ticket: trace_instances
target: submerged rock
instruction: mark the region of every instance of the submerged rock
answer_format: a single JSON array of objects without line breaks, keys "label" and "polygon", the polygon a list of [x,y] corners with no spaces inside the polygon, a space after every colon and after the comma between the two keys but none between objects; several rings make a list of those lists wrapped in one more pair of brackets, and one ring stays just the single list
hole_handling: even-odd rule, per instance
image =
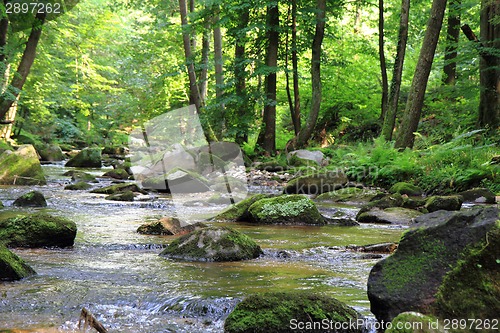
[{"label": "submerged rock", "polygon": [[242,233],[226,227],[209,227],[200,229],[183,236],[173,241],[160,255],[170,258],[192,261],[213,261],[218,262],[247,260],[259,257],[262,253],[261,248],[249,237]]},{"label": "submerged rock", "polygon": [[397,193],[403,195],[405,194],[409,196],[419,196],[423,194],[423,190],[420,188],[412,184],[404,182],[399,182],[395,184],[389,189],[390,194],[391,193]]},{"label": "submerged rock", "polygon": [[118,168],[109,171],[103,174],[103,177],[107,177],[120,180],[127,180],[130,176],[128,172],[124,169]]},{"label": "submerged rock", "polygon": [[405,225],[410,225],[413,219],[423,214],[418,211],[410,209],[397,207],[393,207],[384,209],[375,208],[367,212],[362,213],[357,216],[357,221],[363,223],[380,223],[384,224]]},{"label": "submerged rock", "polygon": [[372,244],[360,246],[355,245],[347,246],[347,249],[356,251],[361,252],[367,252],[378,253],[391,254],[397,249],[398,245],[397,243],[379,243],[377,244]]},{"label": "submerged rock", "polygon": [[116,201],[125,201],[129,202],[134,201],[134,196],[135,198],[134,192],[133,192],[129,190],[129,191],[120,192],[112,194],[106,197],[105,196],[105,200]]},{"label": "submerged rock", "polygon": [[33,191],[28,193],[27,193],[16,199],[13,204],[14,206],[25,207],[46,207],[47,205],[46,199],[42,193],[38,191]]},{"label": "submerged rock", "polygon": [[288,183],[283,192],[285,194],[309,194],[318,195],[322,193],[335,191],[341,189],[348,181],[347,176],[342,171],[338,170],[324,173],[320,173],[303,176],[293,179]]},{"label": "submerged rock", "polygon": [[83,181],[76,182],[78,183],[68,185],[63,188],[66,190],[87,190],[93,187],[89,184]]},{"label": "submerged rock", "polygon": [[165,175],[157,175],[148,177],[141,182],[144,189],[153,189],[161,192],[174,193],[197,193],[210,191],[207,180],[203,177],[195,172],[186,170],[179,168],[174,168]]},{"label": "submerged rock", "polygon": [[480,244],[486,240],[486,234],[494,227],[499,214],[498,209],[493,207],[484,209],[477,208],[471,210],[454,212],[446,211],[438,211],[420,216],[415,219],[415,227],[404,234],[399,244],[398,250],[391,256],[377,263],[371,270],[368,281],[368,295],[371,305],[371,310],[379,321],[389,322],[400,313],[408,311],[416,311],[424,313],[430,313],[430,308],[436,301],[435,295],[446,273],[456,266],[466,248]]},{"label": "submerged rock", "polygon": [[365,332],[363,325],[348,325],[363,320],[362,316],[352,308],[332,297],[307,291],[293,291],[291,292],[273,292],[251,295],[238,304],[225,321],[224,328],[224,333],[266,333],[311,332],[322,333],[326,332],[351,333]]},{"label": "submerged rock", "polygon": [[0,185],[46,185],[46,180],[41,165],[36,152],[32,145],[22,145],[14,152],[7,150],[0,155]]},{"label": "submerged rock", "polygon": [[65,167],[79,167],[98,168],[102,168],[102,149],[97,147],[93,148],[86,148],[80,151],[77,155],[73,157],[66,163]]},{"label": "submerged rock", "polygon": [[486,188],[474,188],[476,189],[472,189],[462,192],[460,192],[459,195],[462,196],[464,201],[467,202],[483,203],[494,204],[496,203],[496,197],[494,193],[488,189]]},{"label": "submerged rock", "polygon": [[169,217],[165,217],[157,221],[141,225],[136,231],[141,234],[154,235],[178,235],[188,233],[198,229],[206,227],[203,223],[198,222],[198,223],[182,225],[180,221],[176,218]]},{"label": "submerged rock", "polygon": [[14,247],[50,247],[54,246],[59,247],[73,246],[75,237],[76,237],[77,227],[75,223],[63,218],[54,216],[44,213],[37,213],[28,215],[9,218],[4,220],[0,220],[0,241],[7,246]]},{"label": "submerged rock", "polygon": [[263,194],[257,194],[243,200],[237,203],[232,205],[224,211],[212,219],[218,221],[234,222],[239,221],[250,221],[252,215],[248,211],[251,205],[257,201],[262,199],[269,198],[271,195]]},{"label": "submerged rock", "polygon": [[432,212],[440,210],[455,211],[460,209],[462,205],[463,199],[461,196],[430,196],[426,201],[425,208],[429,211],[427,212]]},{"label": "submerged rock", "polygon": [[0,281],[13,281],[22,279],[31,276],[36,275],[36,272],[29,266],[20,258],[15,254],[5,247],[4,245],[0,244]]},{"label": "submerged rock", "polygon": [[323,225],[327,223],[319,212],[316,206],[312,200],[302,195],[282,195],[282,196],[258,200],[250,206],[248,210],[251,216],[252,221],[257,223],[268,224],[312,224]]},{"label": "submerged rock", "polygon": [[66,172],[62,175],[66,176],[70,176],[72,181],[81,182],[79,181],[96,183],[98,182],[95,176],[92,175],[88,173],[81,171],[73,170],[71,170]]},{"label": "submerged rock", "polygon": [[122,184],[118,184],[112,185],[102,188],[95,189],[91,191],[91,193],[102,194],[106,194],[110,195],[120,193],[132,191],[130,192],[138,192],[144,194],[148,193],[139,188],[136,184],[132,183],[120,183]]}]

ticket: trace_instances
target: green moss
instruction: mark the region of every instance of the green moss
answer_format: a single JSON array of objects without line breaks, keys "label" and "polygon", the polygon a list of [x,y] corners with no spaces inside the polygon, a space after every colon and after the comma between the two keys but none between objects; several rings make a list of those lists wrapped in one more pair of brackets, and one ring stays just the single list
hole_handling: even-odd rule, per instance
[{"label": "green moss", "polygon": [[433,212],[439,210],[450,210],[448,211],[456,210],[460,210],[463,200],[462,196],[431,196],[426,201],[425,207],[429,212]]},{"label": "green moss", "polygon": [[0,280],[17,280],[25,278],[36,274],[36,272],[30,267],[20,258],[16,255],[7,249],[4,245],[0,244]]},{"label": "green moss", "polygon": [[253,259],[259,256],[262,252],[261,248],[251,238],[244,234],[227,227],[210,227],[194,231],[175,240],[161,253],[161,255],[176,259],[199,261],[233,261]]},{"label": "green moss", "polygon": [[438,319],[431,316],[424,315],[419,313],[411,312],[406,312],[400,314],[392,320],[391,327],[386,330],[385,333],[435,333],[444,332],[445,329],[441,330],[438,328],[443,326],[438,323]]},{"label": "green moss", "polygon": [[371,200],[382,192],[374,190],[363,188],[349,187],[347,188],[343,188],[335,191],[324,193],[318,196],[315,200],[320,201],[348,202],[367,202]]},{"label": "green moss", "polygon": [[112,194],[108,196],[105,198],[106,200],[117,201],[134,201],[134,197],[135,197],[134,193],[131,191],[124,191],[126,192],[121,192]]},{"label": "green moss", "polygon": [[128,179],[130,175],[128,173],[125,169],[117,168],[119,169],[114,169],[105,173],[103,176],[106,177],[108,177],[116,179],[120,179],[124,180]]},{"label": "green moss", "polygon": [[143,192],[136,184],[130,183],[121,183],[123,184],[118,184],[112,185],[102,188],[96,189],[91,191],[91,193],[104,194],[108,194],[108,195],[130,191],[143,193]]},{"label": "green moss", "polygon": [[258,194],[250,197],[230,206],[226,210],[214,217],[214,221],[226,221],[230,222],[241,221],[245,221],[250,220],[251,216],[248,211],[250,206],[257,201],[262,199],[269,198],[269,195],[265,194]]},{"label": "green moss", "polygon": [[14,206],[29,207],[46,207],[47,203],[44,196],[41,192],[37,191],[32,191],[23,195],[15,200],[13,204]]},{"label": "green moss", "polygon": [[337,170],[319,173],[315,173],[295,178],[289,181],[283,192],[286,194],[313,194],[318,195],[322,193],[334,191],[343,187],[348,181],[347,177],[342,171]]},{"label": "green moss", "polygon": [[403,195],[404,194],[411,196],[419,196],[423,194],[423,190],[420,188],[412,184],[404,182],[399,182],[395,184],[389,189],[390,194],[391,193],[398,193]]},{"label": "green moss", "polygon": [[97,148],[86,148],[69,160],[66,164],[67,167],[87,167],[94,168],[92,167],[98,168],[102,167],[102,152],[101,148],[95,147]]},{"label": "green moss", "polygon": [[[272,333],[290,332],[294,331],[292,326],[293,320],[300,322],[314,324],[312,323],[320,324],[323,320],[337,322],[347,322],[350,320],[355,322],[360,316],[356,311],[337,300],[331,297],[304,291],[295,291],[291,292],[276,292],[253,295],[248,297],[240,303],[225,321],[224,330],[227,333],[274,332]],[[307,330],[311,332],[325,332],[323,328]],[[356,329],[341,331],[344,332],[359,332]]]},{"label": "green moss", "polygon": [[87,190],[91,188],[92,186],[86,182],[81,181],[74,184],[72,184],[65,186],[64,190]]},{"label": "green moss", "polygon": [[435,304],[435,313],[439,316],[445,318],[497,318],[500,311],[500,229],[498,221],[496,226],[489,232],[483,242],[474,247],[467,249],[464,254],[463,259],[459,261],[455,267],[445,276],[437,294],[437,300]]},{"label": "green moss", "polygon": [[46,185],[46,180],[35,150],[31,145],[26,145],[20,147],[16,152],[4,152],[0,157],[0,185]]},{"label": "green moss", "polygon": [[81,181],[86,182],[97,182],[96,177],[88,173],[80,171],[75,170],[71,170],[66,172],[62,175],[66,176],[70,176],[72,181],[77,181],[77,182]]},{"label": "green moss", "polygon": [[32,247],[55,246],[65,247],[73,245],[77,230],[76,223],[63,218],[54,216],[44,213],[36,213],[25,216],[19,216],[0,220],[0,241],[8,246],[21,247]]},{"label": "green moss", "polygon": [[300,195],[282,195],[282,196],[260,200],[252,204],[248,210],[252,217],[252,220],[258,223],[273,224],[325,224],[326,222],[317,209],[313,201],[304,196]]}]

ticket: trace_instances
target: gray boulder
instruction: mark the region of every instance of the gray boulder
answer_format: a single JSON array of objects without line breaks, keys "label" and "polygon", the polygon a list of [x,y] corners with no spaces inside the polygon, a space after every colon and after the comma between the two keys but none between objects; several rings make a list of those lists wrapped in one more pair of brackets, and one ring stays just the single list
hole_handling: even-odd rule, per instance
[{"label": "gray boulder", "polygon": [[66,163],[66,167],[77,167],[98,168],[102,168],[102,149],[97,147],[95,148],[86,148],[80,151],[77,155],[73,157]]},{"label": "gray boulder", "polygon": [[463,211],[438,211],[420,216],[415,219],[414,228],[404,234],[395,253],[387,258],[377,263],[370,272],[368,282],[368,295],[371,305],[371,310],[379,321],[389,322],[400,313],[408,311],[415,311],[427,314],[436,300],[436,294],[445,276],[460,260],[465,249],[470,246],[478,245],[486,239],[486,234],[495,227],[495,223],[499,218],[499,212],[497,208],[491,207],[486,209],[479,208]]},{"label": "gray boulder", "polygon": [[348,177],[340,170],[335,171],[331,171],[301,176],[293,179],[289,181],[283,192],[285,194],[309,194],[318,195],[322,193],[335,191],[341,189],[348,181]]},{"label": "gray boulder", "polygon": [[287,159],[290,165],[298,166],[310,164],[312,162],[317,165],[322,165],[324,158],[324,154],[320,151],[298,150],[287,153]]},{"label": "gray boulder", "polygon": [[414,218],[415,218],[423,214],[418,211],[410,209],[397,207],[383,209],[375,208],[367,212],[365,212],[357,216],[357,221],[363,223],[377,223],[399,225],[410,225]]},{"label": "gray boulder", "polygon": [[46,199],[42,193],[38,191],[32,191],[30,192],[25,194],[15,200],[13,204],[14,206],[25,207],[46,207],[47,205]]},{"label": "gray boulder", "polygon": [[460,210],[464,199],[460,196],[432,196],[427,198],[426,202],[425,207],[428,211],[428,212],[432,212],[440,210],[446,210],[451,211]]},{"label": "gray boulder", "polygon": [[37,146],[37,151],[40,156],[41,160],[47,162],[53,162],[62,161],[66,158],[62,151],[59,145],[55,144],[47,144],[45,145]]}]

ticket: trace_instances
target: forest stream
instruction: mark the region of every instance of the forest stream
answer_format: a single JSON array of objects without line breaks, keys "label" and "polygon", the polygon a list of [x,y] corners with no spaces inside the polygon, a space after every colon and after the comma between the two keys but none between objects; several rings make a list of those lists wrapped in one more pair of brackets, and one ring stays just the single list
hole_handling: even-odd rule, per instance
[{"label": "forest stream", "polygon": [[[366,283],[370,269],[383,256],[347,251],[344,246],[398,241],[404,228],[384,225],[364,224],[356,227],[322,226],[268,226],[239,223],[226,224],[254,238],[264,251],[264,255],[257,259],[243,262],[203,263],[173,261],[159,256],[161,249],[172,240],[172,236],[156,236],[140,235],[136,231],[141,224],[174,214],[174,207],[167,195],[144,195],[134,202],[111,202],[104,200],[104,196],[80,191],[64,191],[64,187],[71,179],[61,175],[67,170],[61,163],[43,166],[49,185],[30,188],[14,186],[0,186],[0,200],[9,206],[15,198],[33,189],[43,192],[48,202],[47,210],[56,215],[64,216],[76,222],[78,231],[74,247],[63,249],[14,249],[16,253],[38,272],[37,276],[19,281],[0,284],[0,329],[22,329],[31,332],[76,332],[80,312],[84,306],[111,332],[222,332],[225,318],[242,298],[252,293],[298,289],[312,290],[328,294],[353,307],[364,315],[371,316],[366,291]],[[356,207],[318,205],[325,215],[339,209],[353,216],[356,212]],[[185,207],[197,211],[201,215],[223,209],[223,205],[207,207]],[[0,212],[0,217],[27,211],[29,209],[8,207]],[[81,169],[97,176],[103,174],[101,169]],[[110,181],[99,177],[101,187]],[[252,188],[254,192],[270,189]]]}]

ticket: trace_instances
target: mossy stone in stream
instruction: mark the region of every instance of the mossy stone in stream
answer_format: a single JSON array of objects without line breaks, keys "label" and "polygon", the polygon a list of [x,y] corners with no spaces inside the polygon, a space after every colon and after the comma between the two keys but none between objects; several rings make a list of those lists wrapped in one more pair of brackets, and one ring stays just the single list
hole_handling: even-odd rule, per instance
[{"label": "mossy stone in stream", "polygon": [[65,190],[87,190],[91,188],[92,186],[89,184],[83,181],[81,181],[74,184],[71,184],[64,187]]},{"label": "mossy stone in stream", "polygon": [[0,241],[7,246],[14,247],[50,247],[54,246],[59,247],[73,246],[75,237],[76,237],[77,227],[75,223],[64,218],[50,215],[45,213],[36,213],[23,216],[21,216],[0,220]]},{"label": "mossy stone in stream", "polygon": [[103,174],[103,177],[107,177],[115,179],[124,180],[128,179],[130,176],[128,172],[124,169],[120,168],[118,168],[109,171]]},{"label": "mossy stone in stream", "polygon": [[395,184],[389,189],[390,194],[391,193],[398,193],[402,195],[407,194],[405,195],[412,196],[419,196],[423,194],[423,190],[420,188],[412,184],[404,182],[399,182]]},{"label": "mossy stone in stream", "polygon": [[102,149],[97,147],[92,148],[86,148],[81,151],[75,156],[68,161],[65,166],[68,167],[79,167],[98,168],[102,168]]},{"label": "mossy stone in stream", "polygon": [[326,222],[319,212],[316,206],[312,200],[302,195],[282,195],[282,196],[259,200],[252,204],[248,210],[253,221],[257,223],[268,224],[309,224],[324,225]]},{"label": "mossy stone in stream", "polygon": [[66,176],[70,176],[72,181],[77,181],[77,182],[81,181],[86,182],[92,182],[96,183],[98,182],[95,176],[85,172],[76,170],[71,170],[66,172],[62,175]]},{"label": "mossy stone in stream", "polygon": [[35,147],[37,151],[40,156],[42,161],[53,162],[58,161],[62,161],[66,158],[65,157],[59,145],[57,144],[39,144],[35,146]]},{"label": "mossy stone in stream", "polygon": [[438,324],[438,319],[431,316],[426,315],[416,312],[405,312],[400,314],[392,320],[391,324],[389,328],[385,330],[385,333],[444,333],[445,331],[442,325]]},{"label": "mossy stone in stream", "polygon": [[0,281],[10,281],[19,280],[36,274],[37,273],[20,258],[15,254],[5,247],[4,245],[0,244]]},{"label": "mossy stone in stream", "polygon": [[37,191],[32,191],[23,195],[15,200],[13,204],[14,206],[25,207],[46,207],[47,203],[44,196],[41,192]]},{"label": "mossy stone in stream", "polygon": [[248,221],[252,218],[248,210],[251,205],[257,201],[271,197],[267,194],[256,194],[237,203],[232,205],[224,211],[213,218],[216,221],[236,222],[237,221]]},{"label": "mossy stone in stream", "polygon": [[463,202],[463,198],[458,195],[453,196],[433,196],[429,197],[426,201],[425,208],[430,212],[441,210],[445,210],[450,211],[460,210]]},{"label": "mossy stone in stream", "polygon": [[41,165],[36,152],[32,145],[23,145],[13,152],[9,150],[0,155],[0,185],[46,185],[46,180]]},{"label": "mossy stone in stream", "polygon": [[463,197],[464,201],[469,202],[483,203],[494,204],[496,203],[496,197],[494,193],[488,189],[486,188],[474,188],[476,189],[472,189],[462,192],[458,194]]},{"label": "mossy stone in stream", "polygon": [[108,186],[103,188],[96,189],[91,191],[91,193],[102,194],[108,194],[108,195],[125,192],[129,191],[142,193],[146,193],[146,192],[140,189],[136,184],[132,183],[120,183],[122,184],[117,184]]},{"label": "mossy stone in stream", "polygon": [[242,233],[227,227],[209,227],[194,231],[173,241],[160,255],[170,258],[192,261],[208,261],[213,262],[236,261],[253,259],[259,257],[262,253],[260,246],[256,244],[254,240]]},{"label": "mossy stone in stream", "polygon": [[335,191],[324,193],[318,196],[315,200],[320,201],[346,202],[361,203],[365,203],[370,201],[382,192],[376,190],[364,188],[351,187],[347,187]]},{"label": "mossy stone in stream", "polygon": [[123,192],[120,192],[112,194],[104,198],[107,200],[114,201],[130,201],[128,202],[134,201],[134,197],[135,197],[134,193],[131,191],[127,191]]},{"label": "mossy stone in stream", "polygon": [[334,191],[343,187],[348,181],[347,176],[340,170],[332,170],[332,171],[320,173],[315,173],[295,178],[289,181],[283,192],[285,194],[309,194],[318,195],[322,193]]},{"label": "mossy stone in stream", "polygon": [[[362,325],[348,325],[362,319],[361,315],[345,304],[332,297],[305,291],[294,291],[290,292],[274,292],[252,295],[240,302],[226,320],[224,326],[224,333],[257,333],[320,332],[356,333],[364,331]],[[342,326],[346,329],[335,329]]]},{"label": "mossy stone in stream", "polygon": [[0,209],[4,208],[4,206],[2,202],[0,200]]}]

